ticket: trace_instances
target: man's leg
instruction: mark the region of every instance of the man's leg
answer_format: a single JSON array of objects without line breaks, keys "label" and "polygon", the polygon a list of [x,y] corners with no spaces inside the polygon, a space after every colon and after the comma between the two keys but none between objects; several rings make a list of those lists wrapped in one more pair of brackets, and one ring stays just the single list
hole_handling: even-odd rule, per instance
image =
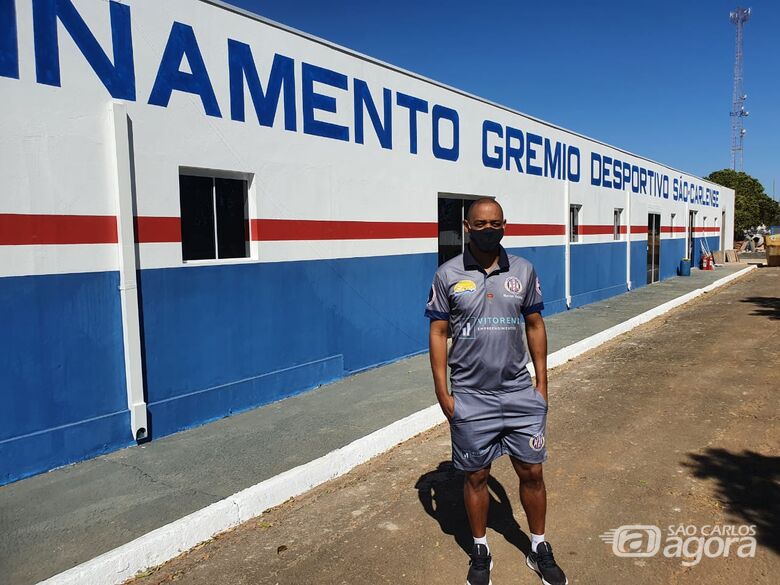
[{"label": "man's leg", "polygon": [[531,549],[526,559],[527,565],[539,575],[544,585],[568,585],[568,579],[555,561],[550,544],[545,541],[546,491],[541,463],[529,464],[510,456],[512,463],[520,482],[519,489],[521,502],[527,517],[528,523],[532,538]]},{"label": "man's leg", "polygon": [[471,530],[475,542],[470,557],[469,570],[466,585],[491,585],[490,572],[492,568],[492,560],[486,540],[486,529],[490,498],[487,486],[490,470],[490,464],[486,467],[477,471],[466,471],[464,485],[464,501]]},{"label": "man's leg", "polygon": [[476,538],[480,538],[485,536],[486,532],[489,504],[490,499],[487,484],[490,471],[490,466],[480,470],[471,472],[465,472],[464,493],[464,502],[472,534]]},{"label": "man's leg", "polygon": [[531,464],[523,462],[513,457],[510,457],[512,464],[519,479],[519,492],[522,505],[526,514],[530,531],[534,534],[542,535],[545,531],[546,505],[546,489],[543,476],[543,467],[541,463]]}]

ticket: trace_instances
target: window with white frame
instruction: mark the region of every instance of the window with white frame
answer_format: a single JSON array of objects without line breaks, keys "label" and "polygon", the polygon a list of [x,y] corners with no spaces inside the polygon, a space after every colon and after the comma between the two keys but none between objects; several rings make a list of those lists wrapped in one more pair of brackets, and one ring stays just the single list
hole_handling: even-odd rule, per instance
[{"label": "window with white frame", "polygon": [[615,208],[613,214],[613,240],[620,240],[621,238],[622,216],[623,208]]},{"label": "window with white frame", "polygon": [[186,261],[216,259],[249,258],[248,183],[245,179],[182,173],[179,176],[181,220],[182,259]]},{"label": "window with white frame", "polygon": [[571,204],[569,212],[569,242],[576,242],[580,241],[580,221],[581,205]]}]

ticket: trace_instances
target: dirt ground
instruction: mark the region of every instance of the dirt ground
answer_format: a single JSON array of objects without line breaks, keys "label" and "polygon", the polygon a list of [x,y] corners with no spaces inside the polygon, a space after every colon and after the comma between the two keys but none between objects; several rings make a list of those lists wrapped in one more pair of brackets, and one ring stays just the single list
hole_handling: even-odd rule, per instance
[{"label": "dirt ground", "polygon": [[[571,584],[777,583],[780,570],[780,430],[778,426],[778,391],[780,387],[780,269],[764,267],[551,372],[548,432],[549,460],[545,467],[549,506],[546,534]],[[317,585],[443,584],[464,583],[471,539],[462,502],[462,476],[451,468],[449,434],[446,423],[406,442],[349,473],[212,540],[132,582],[136,585],[170,583],[237,585]],[[610,529],[635,524],[659,526],[663,552],[669,526],[692,525],[698,532],[712,525],[754,525],[758,544],[754,558],[741,558],[733,546],[728,557],[695,557],[696,541],[688,544],[689,557],[619,557],[599,536]],[[540,583],[524,563],[528,530],[517,493],[517,480],[507,458],[501,458],[493,467],[488,538],[495,561],[493,585]],[[715,540],[710,551],[719,552]]]}]

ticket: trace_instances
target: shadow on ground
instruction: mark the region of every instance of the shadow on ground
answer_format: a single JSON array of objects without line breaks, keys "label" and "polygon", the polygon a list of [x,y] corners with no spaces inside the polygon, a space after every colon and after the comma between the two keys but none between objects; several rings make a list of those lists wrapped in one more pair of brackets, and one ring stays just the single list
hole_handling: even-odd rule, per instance
[{"label": "shadow on ground", "polygon": [[767,456],[747,450],[737,453],[721,449],[709,448],[702,454],[689,454],[689,460],[682,464],[691,469],[695,477],[702,479],[711,479],[716,481],[716,496],[725,505],[726,509],[737,521],[756,526],[756,538],[759,543],[780,554],[780,457]]},{"label": "shadow on ground", "polygon": [[[450,461],[443,461],[433,470],[422,475],[414,486],[418,491],[419,499],[426,513],[438,522],[443,533],[453,536],[458,545],[468,554],[472,551],[473,541],[463,501],[463,492],[464,474],[454,468]],[[515,520],[512,506],[506,491],[500,482],[491,475],[488,481],[490,496],[490,506],[488,516],[488,527],[501,535],[526,556],[530,548],[530,540]]]},{"label": "shadow on ground", "polygon": [[780,297],[770,297],[752,296],[741,300],[741,302],[754,304],[757,308],[750,314],[760,316],[765,316],[772,320],[776,320],[780,319]]}]

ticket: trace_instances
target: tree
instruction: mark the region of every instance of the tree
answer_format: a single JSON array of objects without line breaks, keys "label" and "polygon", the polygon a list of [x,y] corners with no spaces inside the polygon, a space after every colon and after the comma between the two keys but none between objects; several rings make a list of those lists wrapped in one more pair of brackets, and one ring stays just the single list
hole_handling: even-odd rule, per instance
[{"label": "tree", "polygon": [[735,240],[744,238],[745,230],[750,230],[762,224],[767,226],[780,224],[780,204],[765,193],[763,185],[755,178],[743,172],[739,172],[729,169],[723,169],[709,174],[705,179],[735,190],[734,231]]}]

